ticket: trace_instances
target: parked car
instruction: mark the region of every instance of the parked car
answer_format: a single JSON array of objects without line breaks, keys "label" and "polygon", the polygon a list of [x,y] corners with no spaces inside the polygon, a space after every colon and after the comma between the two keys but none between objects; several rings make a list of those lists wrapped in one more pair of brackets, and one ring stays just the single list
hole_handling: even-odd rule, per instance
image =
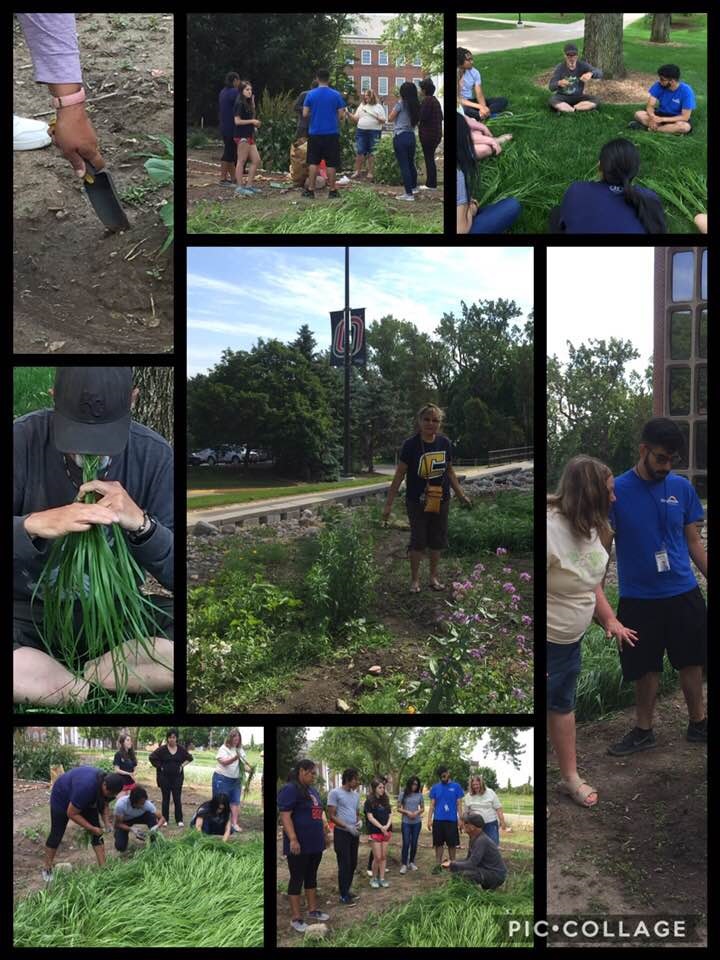
[{"label": "parked car", "polygon": [[206,464],[213,467],[218,461],[218,455],[215,448],[204,448],[202,449],[191,453],[190,458],[192,465]]},{"label": "parked car", "polygon": [[244,460],[246,452],[246,447],[242,445],[235,445],[229,444],[222,447],[219,451],[219,462],[221,463],[238,465]]}]

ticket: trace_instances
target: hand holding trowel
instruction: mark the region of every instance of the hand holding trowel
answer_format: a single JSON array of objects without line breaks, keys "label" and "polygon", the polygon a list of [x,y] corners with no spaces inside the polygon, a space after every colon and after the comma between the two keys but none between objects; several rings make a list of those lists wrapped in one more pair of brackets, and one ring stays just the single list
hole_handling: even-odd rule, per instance
[{"label": "hand holding trowel", "polygon": [[49,125],[49,131],[55,144],[63,153],[73,167],[77,175],[83,179],[83,185],[87,196],[95,212],[103,224],[113,232],[129,228],[130,224],[122,208],[112,179],[105,167],[105,163],[98,149],[95,132],[84,110],[74,115],[71,108],[64,107]]}]

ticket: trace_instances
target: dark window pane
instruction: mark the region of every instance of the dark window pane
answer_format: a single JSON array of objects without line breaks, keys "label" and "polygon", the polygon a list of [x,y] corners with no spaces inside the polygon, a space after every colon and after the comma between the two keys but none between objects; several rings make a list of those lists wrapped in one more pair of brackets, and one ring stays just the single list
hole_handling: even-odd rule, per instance
[{"label": "dark window pane", "polygon": [[706,475],[696,475],[693,480],[693,484],[700,499],[705,501],[707,498],[707,479]]},{"label": "dark window pane", "polygon": [[707,366],[698,366],[696,369],[696,397],[695,412],[700,415],[707,415]]},{"label": "dark window pane", "polygon": [[692,251],[684,251],[673,254],[672,281],[672,301],[686,301],[692,299],[694,286],[693,280],[694,268],[694,255]]},{"label": "dark window pane", "polygon": [[707,299],[707,250],[704,250],[702,254],[701,269],[701,298],[705,300]]},{"label": "dark window pane", "polygon": [[697,356],[701,358],[707,358],[707,308],[703,308],[700,312],[698,324],[697,347]]},{"label": "dark window pane", "polygon": [[669,407],[668,412],[669,416],[690,415],[690,401],[691,379],[689,367],[670,367],[669,372]]},{"label": "dark window pane", "polygon": [[683,470],[687,470],[689,466],[689,423],[686,421],[677,421],[676,423],[683,437],[683,449],[677,453],[680,459],[677,465],[677,469]]},{"label": "dark window pane", "polygon": [[690,311],[676,311],[671,314],[670,323],[670,360],[686,360],[690,358],[691,352],[692,316]]},{"label": "dark window pane", "polygon": [[695,468],[701,470],[707,469],[707,421],[696,421],[694,426],[695,430],[694,463]]}]

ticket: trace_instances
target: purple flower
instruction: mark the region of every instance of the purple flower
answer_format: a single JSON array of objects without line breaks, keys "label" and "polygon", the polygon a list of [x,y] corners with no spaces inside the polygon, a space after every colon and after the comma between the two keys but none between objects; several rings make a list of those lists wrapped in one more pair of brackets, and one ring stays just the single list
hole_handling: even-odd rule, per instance
[{"label": "purple flower", "polygon": [[527,615],[523,615],[521,618],[521,623],[522,621],[523,626],[529,627],[531,626],[533,622],[532,617],[531,617]]},{"label": "purple flower", "polygon": [[478,564],[474,567],[473,573],[478,576],[483,573],[484,573],[486,568],[482,563]]},{"label": "purple flower", "polygon": [[526,637],[521,634],[516,636],[516,640],[518,643],[523,644],[526,642]]},{"label": "purple flower", "polygon": [[526,694],[518,688],[513,688],[512,693],[515,698],[521,700],[526,698]]},{"label": "purple flower", "polygon": [[520,574],[520,579],[524,581],[525,582],[529,582],[533,579],[529,573],[524,572]]},{"label": "purple flower", "polygon": [[509,582],[507,582],[502,585],[502,589],[507,592],[514,594],[515,590],[515,585]]},{"label": "purple flower", "polygon": [[502,569],[503,573],[508,574],[512,574],[514,568],[510,567],[503,567]]},{"label": "purple flower", "polygon": [[507,549],[503,547],[498,547],[496,550],[496,554],[498,557],[504,555],[508,553]]}]

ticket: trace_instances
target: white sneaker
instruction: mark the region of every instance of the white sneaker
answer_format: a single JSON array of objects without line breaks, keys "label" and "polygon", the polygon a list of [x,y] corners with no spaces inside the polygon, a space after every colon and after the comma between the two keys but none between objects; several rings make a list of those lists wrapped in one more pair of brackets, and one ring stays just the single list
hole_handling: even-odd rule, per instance
[{"label": "white sneaker", "polygon": [[184,826],[184,822],[182,821],[177,822],[177,828],[183,828]]},{"label": "white sneaker", "polygon": [[412,194],[399,194],[401,195],[396,195],[395,199],[406,201],[414,201],[416,197]]},{"label": "white sneaker", "polygon": [[417,195],[420,191],[420,188],[417,187],[412,189],[412,193],[413,195]]},{"label": "white sneaker", "polygon": [[412,861],[409,865],[409,869],[413,871],[417,871],[418,869],[417,865],[413,862]]},{"label": "white sneaker", "polygon": [[371,870],[367,870],[367,876],[371,878],[374,876],[373,871]]},{"label": "white sneaker", "polygon": [[44,882],[49,883],[53,880],[54,875],[52,870],[42,869],[42,878]]},{"label": "white sneaker", "polygon": [[19,151],[43,148],[52,142],[48,132],[48,126],[45,122],[13,115],[13,151]]},{"label": "white sneaker", "polygon": [[400,868],[399,872],[402,876],[403,875],[407,872],[407,866],[403,864]]}]

